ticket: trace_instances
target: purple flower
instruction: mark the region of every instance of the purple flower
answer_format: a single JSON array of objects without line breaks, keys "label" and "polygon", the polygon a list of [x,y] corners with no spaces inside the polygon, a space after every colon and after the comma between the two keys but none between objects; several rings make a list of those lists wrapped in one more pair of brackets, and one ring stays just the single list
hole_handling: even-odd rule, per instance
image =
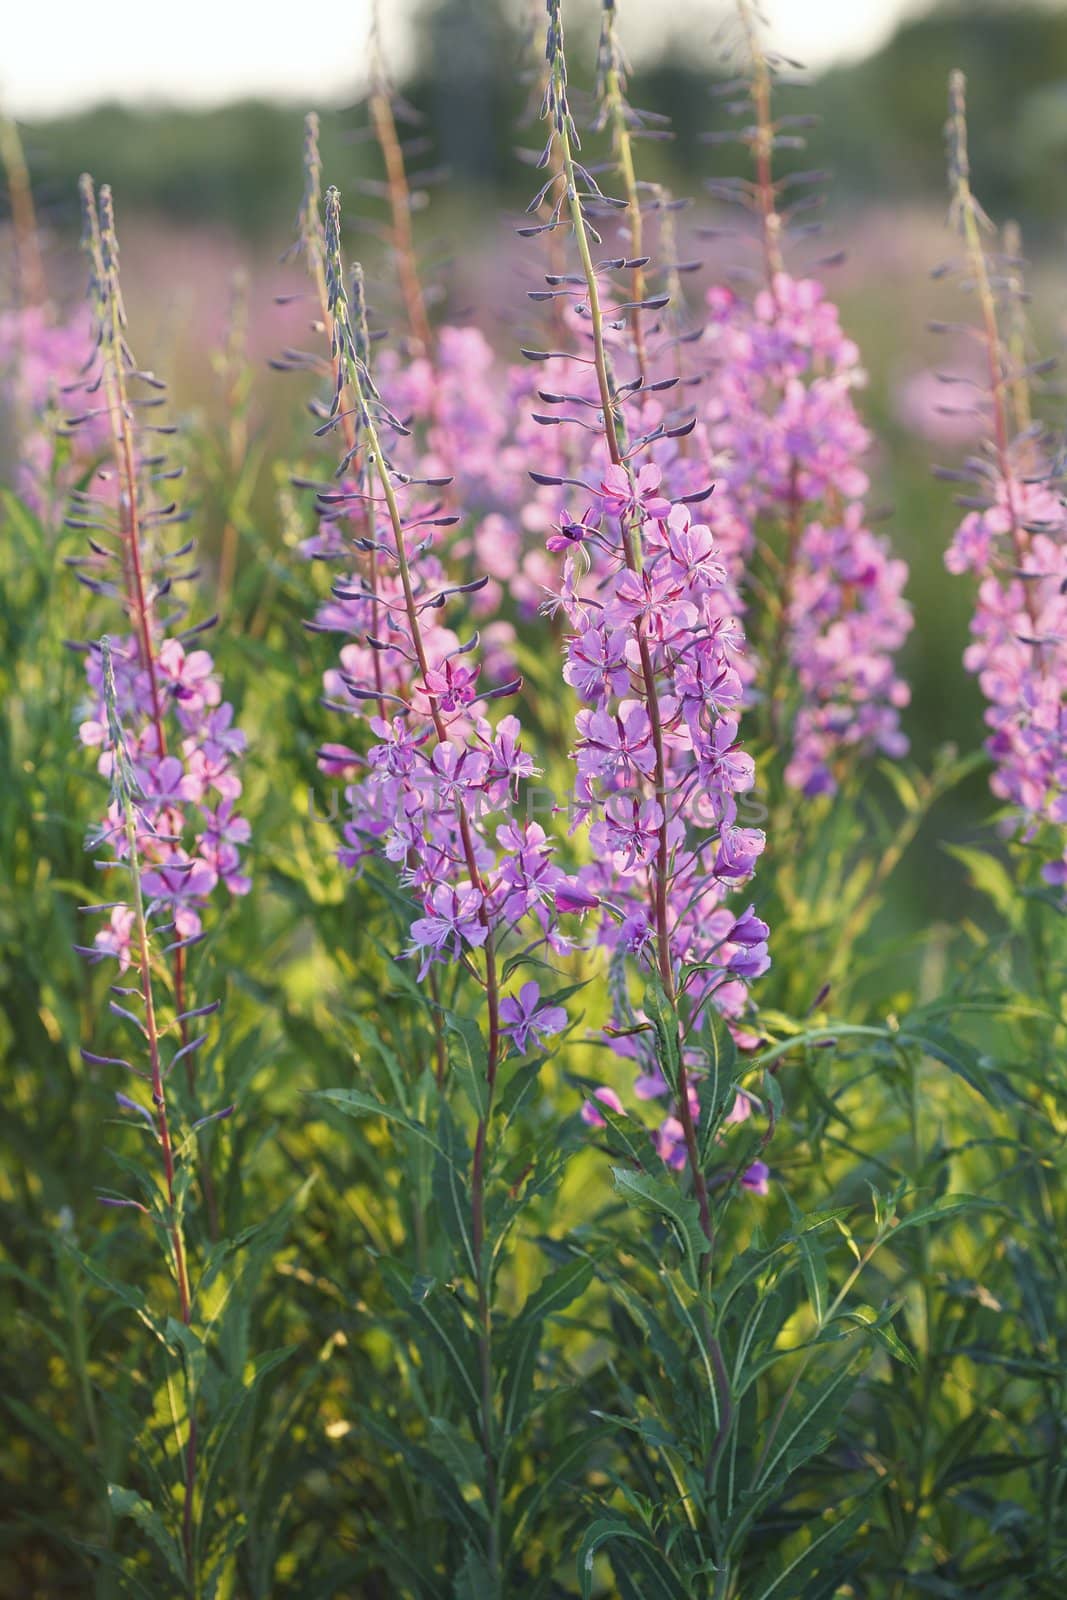
[{"label": "purple flower", "polygon": [[563,670],[563,677],[585,701],[600,704],[613,694],[624,694],[629,687],[630,673],[626,658],[626,636],[624,630],[607,628],[600,621],[590,621],[570,643],[567,660]]},{"label": "purple flower", "polygon": [[594,1090],[592,1099],[587,1099],[583,1104],[580,1115],[583,1122],[591,1128],[601,1128],[606,1126],[606,1120],[597,1108],[596,1101],[605,1106],[616,1115],[625,1116],[624,1107],[616,1092],[608,1086],[602,1086]]},{"label": "purple flower", "polygon": [[[856,346],[841,331],[838,313],[818,283],[779,273],[750,303],[719,287],[709,290],[709,340],[716,362],[705,418],[710,443],[725,464],[716,487],[717,516],[739,517],[751,545],[758,521],[793,527],[782,657],[799,697],[785,779],[807,795],[835,792],[839,759],[844,753],[877,751],[898,757],[906,748],[898,717],[908,691],[894,670],[894,660],[912,624],[902,593],[908,569],[863,523],[867,477],[859,463],[870,441],[852,398],[863,378]],[[835,526],[818,520],[831,508]]]},{"label": "purple flower", "polygon": [[638,513],[643,517],[666,517],[671,504],[658,493],[662,477],[661,469],[653,463],[647,463],[639,469],[633,484],[625,468],[612,464],[605,470],[600,487],[604,511],[611,516],[623,516],[629,513]]},{"label": "purple flower", "polygon": [[741,1180],[742,1186],[754,1194],[765,1195],[769,1192],[770,1169],[763,1161],[757,1160],[748,1167],[743,1174]]},{"label": "purple flower", "polygon": [[467,882],[462,882],[456,886],[446,883],[439,884],[432,892],[429,899],[432,914],[415,920],[411,927],[412,944],[407,954],[420,954],[423,958],[419,976],[424,977],[433,959],[450,955],[458,960],[464,944],[477,948],[484,944],[488,935],[488,928],[480,916],[484,896]]},{"label": "purple flower", "polygon": [[565,1028],[568,1015],[563,1007],[550,1004],[541,1005],[539,984],[532,980],[522,985],[517,996],[504,997],[499,1008],[503,1025],[502,1031],[513,1039],[516,1049],[521,1053],[527,1053],[531,1037],[536,1041],[557,1034]]},{"label": "purple flower", "polygon": [[713,869],[716,876],[725,881],[746,880],[751,874],[755,863],[765,846],[765,835],[759,830],[729,826],[722,831]]},{"label": "purple flower", "polygon": [[560,913],[582,914],[595,909],[600,905],[600,896],[583,887],[577,879],[561,878],[556,883],[554,890],[554,899],[556,908]]},{"label": "purple flower", "polygon": [[1019,833],[1027,838],[1043,827],[1058,856],[1042,866],[1043,881],[1056,888],[1065,882],[1062,829],[1067,817],[1067,513],[1053,486],[1040,480],[1040,462],[1008,453],[1008,475],[981,487],[994,498],[988,511],[966,516],[945,559],[948,570],[958,573],[973,567],[980,579],[971,626],[972,642],[964,653],[964,664],[976,677],[987,703],[986,722],[991,732],[984,746],[995,764],[990,786],[998,799],[1014,808]]},{"label": "purple flower", "polygon": [[[561,516],[557,531],[549,535],[546,541],[546,548],[555,554],[564,553],[572,549],[586,538],[592,530],[585,520],[574,521],[564,512]],[[587,511],[584,516],[591,517],[591,512]]]},{"label": "purple flower", "polygon": [[94,947],[101,957],[110,956],[118,960],[120,972],[129,968],[131,957],[131,944],[135,919],[133,909],[123,905],[112,908],[107,926],[94,935]]},{"label": "purple flower", "polygon": [[754,905],[750,905],[747,909],[734,923],[730,931],[729,938],[731,943],[751,947],[767,941],[769,934],[769,926],[755,915]]}]

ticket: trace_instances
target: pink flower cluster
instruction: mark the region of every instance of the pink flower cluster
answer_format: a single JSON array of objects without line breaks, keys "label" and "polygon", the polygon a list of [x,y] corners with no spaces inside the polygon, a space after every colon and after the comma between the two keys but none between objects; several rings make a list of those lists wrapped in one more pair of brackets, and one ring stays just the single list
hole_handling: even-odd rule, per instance
[{"label": "pink flower cluster", "polygon": [[545,556],[543,537],[556,505],[543,510],[530,490],[525,470],[536,429],[528,416],[534,381],[528,369],[504,369],[479,328],[444,326],[438,330],[432,351],[405,360],[397,350],[383,352],[381,390],[391,409],[412,430],[417,476],[429,479],[451,478],[446,503],[463,511],[462,521],[441,556],[454,576],[461,572],[489,580],[469,600],[473,616],[488,623],[485,642],[503,673],[514,672],[514,625],[499,614],[506,600],[512,601],[521,617],[534,617],[552,580],[554,564]]},{"label": "pink flower cluster", "polygon": [[[235,760],[245,749],[245,735],[234,725],[232,705],[222,701],[220,684],[209,653],[199,648],[188,652],[177,637],[156,638],[149,662],[136,634],[112,643],[117,715],[138,787],[138,839],[143,869],[142,886],[153,907],[184,945],[200,937],[202,908],[220,882],[234,895],[246,894],[252,885],[242,866],[241,850],[250,840],[250,825],[235,809],[243,788]],[[79,730],[83,745],[101,750],[97,770],[110,777],[114,758],[109,739],[100,651],[93,645],[85,662],[91,701]],[[97,933],[94,942],[97,952],[117,957],[123,969],[128,963],[133,914],[126,905],[112,908],[109,926]],[[113,800],[102,832],[122,859],[126,849],[119,803]]]},{"label": "pink flower cluster", "polygon": [[706,415],[707,429],[722,468],[716,494],[753,533],[767,523],[785,530],[782,583],[787,600],[779,658],[789,666],[797,691],[786,699],[793,716],[787,782],[809,795],[835,791],[837,757],[848,748],[901,756],[908,746],[899,726],[899,711],[909,701],[908,689],[895,670],[894,659],[912,624],[902,595],[908,569],[866,525],[863,502],[869,481],[860,463],[870,439],[855,410],[852,393],[863,380],[857,348],[841,331],[838,313],[818,283],[781,273],[749,303],[722,286],[708,291],[710,321],[705,337],[715,362]]},{"label": "pink flower cluster", "polygon": [[[47,514],[56,496],[60,498],[69,483],[56,483],[60,452],[59,443],[60,414],[49,417],[49,410],[63,405],[63,391],[73,385],[82,369],[90,338],[89,315],[80,310],[61,322],[56,320],[48,307],[33,305],[0,314],[0,365],[13,413],[11,419],[18,448],[14,482],[20,497],[39,515]],[[62,429],[70,459],[64,476],[71,481],[101,457],[108,437],[106,417],[92,416],[76,429]]]},{"label": "pink flower cluster", "polygon": [[[1012,473],[1008,479],[997,475],[987,487],[992,502],[988,509],[969,511],[944,557],[950,573],[974,572],[980,581],[971,629],[973,640],[964,654],[965,667],[975,674],[988,704],[985,719],[991,731],[985,746],[995,765],[991,783],[994,794],[1015,810],[1026,838],[1047,823],[1061,831],[1067,822],[1067,517],[1061,496],[1035,474]],[[1067,886],[1067,846],[1060,857],[1044,865],[1043,876],[1050,885]]]},{"label": "pink flower cluster", "polygon": [[[567,945],[556,925],[554,895],[563,873],[553,860],[554,843],[536,821],[522,820],[517,803],[521,783],[536,773],[532,758],[522,747],[519,719],[508,713],[494,725],[488,717],[489,702],[518,688],[514,681],[486,694],[479,689],[481,666],[476,657],[477,636],[464,644],[441,620],[441,602],[451,591],[428,539],[406,555],[414,615],[408,612],[393,528],[378,499],[367,498],[376,509],[375,540],[379,569],[372,589],[364,562],[336,584],[331,617],[353,637],[342,647],[339,666],[325,675],[332,706],[367,721],[371,742],[360,752],[344,744],[325,744],[319,755],[323,773],[353,779],[345,789],[347,813],[339,859],[353,870],[381,854],[397,867],[402,884],[416,895],[424,913],[412,922],[409,954],[418,957],[423,978],[434,963],[452,963],[531,922],[536,936],[559,950]],[[558,1008],[538,1009],[528,984],[512,1016],[503,1002],[503,1028],[523,1051],[529,1039],[559,1029],[565,1020]],[[404,530],[421,524],[420,507],[412,506]]]},{"label": "pink flower cluster", "polygon": [[763,833],[738,822],[738,798],[754,786],[754,764],[738,743],[743,684],[736,666],[745,636],[730,610],[724,562],[709,527],[693,520],[691,508],[662,496],[660,469],[650,462],[633,478],[619,465],[603,474],[596,511],[587,511],[581,525],[564,523],[552,543],[581,534],[580,551],[565,556],[562,606],[570,626],[563,676],[585,704],[576,717],[575,797],[578,819],[589,822],[593,861],[578,871],[576,885],[603,908],[598,935],[607,948],[657,963],[657,894],[664,896],[665,928],[676,983],[691,969],[687,991],[694,1016],[709,1004],[729,1019],[740,1019],[747,1001],[746,982],[768,969],[767,926],[750,910],[739,917],[723,902],[750,878],[765,844]]},{"label": "pink flower cluster", "polygon": [[[102,422],[110,441],[112,464],[101,473],[102,493],[76,492],[69,525],[88,530],[89,555],[70,559],[83,585],[120,606],[131,632],[111,644],[115,704],[107,705],[103,656],[99,646],[89,645],[86,660],[89,699],[79,732],[83,745],[100,750],[98,770],[110,777],[117,754],[112,743],[120,734],[136,791],[142,886],[152,912],[173,926],[178,951],[201,935],[201,910],[219,882],[235,895],[247,894],[251,882],[242,869],[241,850],[250,837],[249,824],[234,809],[243,789],[236,762],[246,746],[206,649],[187,647],[211,623],[183,628],[186,608],[177,595],[196,573],[181,565],[194,548],[191,540],[169,548],[166,532],[183,518],[174,502],[160,503],[156,486],[181,476],[158,451],[158,428],[146,436],[139,407],[159,405],[162,382],[137,367],[127,342],[110,190],[102,187],[98,203],[90,179],[81,180],[86,249],[90,262],[90,299],[94,314],[89,360],[83,368],[86,413],[76,427]],[[116,906],[93,946],[97,954],[115,956],[124,968],[129,962],[133,914],[126,906]],[[121,859],[128,848],[121,802],[116,795],[99,832]]]},{"label": "pink flower cluster", "polygon": [[[323,771],[354,778],[345,793],[350,810],[342,858],[352,867],[379,853],[394,863],[423,910],[412,922],[409,954],[418,957],[423,978],[436,963],[454,963],[484,949],[489,962],[496,944],[523,926],[556,950],[567,946],[556,925],[555,888],[564,875],[553,859],[553,843],[539,824],[522,818],[517,805],[519,785],[535,773],[516,716],[506,714],[495,727],[488,716],[490,703],[517,691],[517,680],[482,692],[477,633],[463,643],[440,619],[450,596],[479,591],[485,580],[450,585],[432,545],[439,529],[451,527],[457,519],[418,495],[419,482],[387,464],[378,432],[393,426],[391,411],[380,398],[353,333],[340,261],[339,196],[331,189],[326,208],[326,255],[336,350],[340,352],[334,413],[345,398],[359,416],[356,482],[319,500],[336,524],[350,518],[360,554],[351,574],[334,584],[334,623],[353,635],[327,685],[334,706],[369,719],[370,743],[361,751],[330,744],[320,754]],[[494,1031],[509,1036],[520,1050],[564,1020],[558,1008],[540,1005],[536,984],[504,998]]]}]

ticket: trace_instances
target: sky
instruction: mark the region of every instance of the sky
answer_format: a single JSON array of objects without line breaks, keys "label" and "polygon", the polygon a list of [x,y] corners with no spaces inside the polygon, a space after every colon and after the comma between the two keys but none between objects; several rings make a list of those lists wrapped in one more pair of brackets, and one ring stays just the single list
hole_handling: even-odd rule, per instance
[{"label": "sky", "polygon": [[[362,89],[359,59],[373,0],[180,0],[176,6],[145,0],[7,0],[0,57],[0,108],[21,119],[60,114],[110,99],[206,106],[249,95],[325,105]],[[889,35],[900,18],[915,7],[914,0],[762,0],[774,43],[782,52],[815,67],[868,52]],[[619,0],[620,23],[631,56],[638,59],[657,46],[668,0]],[[400,76],[414,49],[411,22],[417,0],[382,0],[383,42],[395,75]],[[669,0],[670,22],[710,40],[718,19],[729,10],[726,0]],[[571,11],[595,12],[595,0],[571,0]]]}]

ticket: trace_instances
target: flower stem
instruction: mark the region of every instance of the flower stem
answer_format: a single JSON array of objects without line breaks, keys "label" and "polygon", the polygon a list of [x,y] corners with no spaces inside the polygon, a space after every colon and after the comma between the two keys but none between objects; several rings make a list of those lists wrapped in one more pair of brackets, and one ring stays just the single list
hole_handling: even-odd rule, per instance
[{"label": "flower stem", "polygon": [[[126,380],[125,316],[118,276],[118,251],[110,186],[101,186],[98,214],[94,205],[91,180],[86,176],[81,181],[83,204],[90,223],[89,246],[102,291],[102,347],[104,384],[118,484],[127,604],[137,635],[141,663],[149,683],[152,720],[159,758],[168,754],[162,692],[153,636],[152,606],[148,596],[143,561],[143,541],[136,446]],[[190,1043],[187,1019],[185,951],[179,948],[171,953],[174,996],[182,1048]],[[199,1174],[211,1238],[218,1238],[218,1212],[213,1180],[203,1142],[199,1142]],[[195,1098],[195,1050],[185,1055],[185,1075],[190,1098]]]},{"label": "flower stem", "polygon": [[[489,1529],[489,1566],[496,1583],[499,1579],[499,1487],[493,1421],[493,1360],[492,1356],[491,1277],[485,1258],[485,1186],[487,1143],[501,1048],[500,989],[494,934],[487,896],[468,816],[457,799],[456,814],[462,850],[471,885],[480,894],[479,919],[487,932],[483,946],[488,1026],[485,1108],[478,1120],[471,1172],[471,1218],[479,1333],[478,1338],[481,1381],[481,1429]],[[378,478],[387,509],[411,641],[438,746],[448,746],[448,731],[430,684],[430,670],[406,546],[404,526],[390,469],[381,445],[360,366],[353,349],[344,281],[337,268],[340,245],[340,198],[336,188],[327,193],[327,233],[333,244],[331,297],[347,379],[360,415],[365,435],[367,466]]]},{"label": "flower stem", "polygon": [[[999,474],[1004,487],[1011,536],[1018,566],[1023,569],[1030,545],[1018,504],[1018,487],[1012,456],[1008,401],[1011,383],[981,231],[984,215],[971,189],[966,117],[966,78],[960,70],[952,71],[949,82],[949,134],[953,199],[953,212],[963,234],[969,267],[979,304],[993,418],[994,444]],[[1036,604],[1032,586],[1024,584],[1024,599],[1033,629],[1037,631]]]},{"label": "flower stem", "polygon": [[432,347],[432,334],[415,257],[410,189],[390,98],[375,39],[375,67],[369,105],[375,132],[385,165],[391,218],[391,238],[408,325],[423,354],[429,354]]},{"label": "flower stem", "polygon": [[[630,110],[625,97],[622,55],[615,34],[616,13],[614,3],[605,7],[601,48],[603,60],[602,75],[602,101],[603,113],[611,131],[613,151],[628,207],[631,258],[640,263],[643,253],[643,221],[638,192],[629,117]],[[646,293],[645,265],[637,264],[632,269],[632,298],[635,303],[629,311],[629,322],[637,368],[643,383],[647,380],[648,370],[641,305]]]},{"label": "flower stem", "polygon": [[[119,734],[115,755],[117,766],[119,799],[122,808],[141,992],[144,1010],[144,1032],[148,1044],[153,1120],[162,1157],[165,1193],[165,1225],[170,1243],[181,1323],[188,1328],[193,1316],[186,1251],[175,1187],[175,1160],[167,1107],[165,1078],[161,1064],[160,1039],[151,972],[150,946],[141,874],[140,848],[130,767]],[[194,1497],[197,1460],[197,1425],[192,1391],[187,1382],[188,1434],[184,1458],[183,1549],[190,1592],[195,1592]],[[116,701],[110,647],[104,642],[105,691],[111,715]]]},{"label": "flower stem", "polygon": [[755,125],[748,140],[756,166],[755,184],[761,222],[761,239],[768,287],[773,295],[775,277],[785,269],[781,245],[782,221],[777,208],[773,175],[773,157],[775,130],[771,117],[771,73],[759,36],[759,23],[748,0],[738,0],[738,10],[750,57],[750,95],[755,115]]},{"label": "flower stem", "polygon": [[[671,947],[668,896],[670,869],[670,850],[666,812],[666,764],[662,718],[656,676],[648,641],[639,620],[636,628],[642,683],[652,732],[655,793],[664,812],[657,834],[656,860],[652,885],[659,977],[673,1006],[677,996]],[[594,364],[601,398],[605,441],[612,464],[624,465],[614,407],[613,385],[603,334],[603,316],[584,212],[580,201],[567,117],[557,129],[568,205],[586,285],[594,349]],[[689,1101],[687,1072],[679,1050],[678,1094],[679,1110],[702,1227],[709,1244],[704,1264],[709,1265],[714,1236],[706,1183],[699,1161],[696,1134]],[[641,548],[636,529],[625,516],[621,519],[622,545],[626,565],[635,573],[641,569]],[[557,94],[563,94],[562,69],[558,60],[555,67]]]}]

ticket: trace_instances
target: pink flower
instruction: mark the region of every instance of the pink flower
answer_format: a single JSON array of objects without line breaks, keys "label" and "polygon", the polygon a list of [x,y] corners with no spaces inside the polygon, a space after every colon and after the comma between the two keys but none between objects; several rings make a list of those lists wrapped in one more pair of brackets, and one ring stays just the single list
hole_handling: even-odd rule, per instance
[{"label": "pink flower", "polygon": [[577,879],[569,878],[560,878],[555,884],[554,899],[557,910],[563,913],[582,914],[595,909],[600,905],[600,896],[583,887]]},{"label": "pink flower", "polygon": [[430,668],[426,680],[426,690],[441,711],[449,713],[462,706],[470,705],[476,697],[476,685],[479,669],[477,664],[472,666],[453,658],[447,658],[439,668]]},{"label": "pink flower", "polygon": [[433,960],[451,955],[455,960],[461,956],[464,944],[477,948],[484,944],[488,935],[487,927],[481,918],[483,895],[466,881],[454,886],[447,883],[438,884],[430,896],[431,914],[415,920],[411,927],[412,945],[406,953],[422,955],[420,979],[425,976]]},{"label": "pink flower", "polygon": [[516,1049],[521,1053],[527,1053],[531,1037],[537,1042],[560,1032],[566,1027],[567,1015],[564,1007],[541,1003],[539,984],[532,980],[523,984],[517,996],[504,997],[499,1008],[503,1026],[502,1031],[513,1039]]},{"label": "pink flower", "polygon": [[759,830],[729,826],[723,830],[715,858],[713,869],[716,876],[725,881],[741,881],[751,876],[755,863],[765,846],[765,835]]},{"label": "pink flower", "polygon": [[213,662],[209,652],[197,649],[187,655],[180,641],[169,637],[161,645],[157,654],[157,664],[162,679],[176,697],[191,709],[199,709],[204,706],[217,704],[219,697],[218,685],[213,678]]},{"label": "pink flower", "polygon": [[584,1102],[580,1113],[582,1121],[591,1128],[601,1128],[607,1126],[606,1121],[594,1102],[598,1102],[606,1107],[616,1115],[625,1116],[624,1107],[616,1092],[608,1086],[603,1086],[593,1090],[593,1098]]},{"label": "pink flower", "polygon": [[604,511],[610,516],[621,516],[636,511],[643,517],[667,516],[671,504],[658,493],[662,476],[660,468],[655,463],[645,463],[637,473],[634,485],[624,467],[613,464],[606,469],[600,485]]},{"label": "pink flower", "polygon": [[94,947],[101,956],[112,956],[118,960],[120,971],[124,971],[129,967],[131,956],[131,942],[135,918],[133,910],[125,905],[112,908],[107,927],[98,931],[94,937]]},{"label": "pink flower", "polygon": [[742,1186],[757,1195],[766,1195],[769,1191],[770,1168],[762,1161],[757,1160],[748,1167],[743,1174],[741,1180]]}]

